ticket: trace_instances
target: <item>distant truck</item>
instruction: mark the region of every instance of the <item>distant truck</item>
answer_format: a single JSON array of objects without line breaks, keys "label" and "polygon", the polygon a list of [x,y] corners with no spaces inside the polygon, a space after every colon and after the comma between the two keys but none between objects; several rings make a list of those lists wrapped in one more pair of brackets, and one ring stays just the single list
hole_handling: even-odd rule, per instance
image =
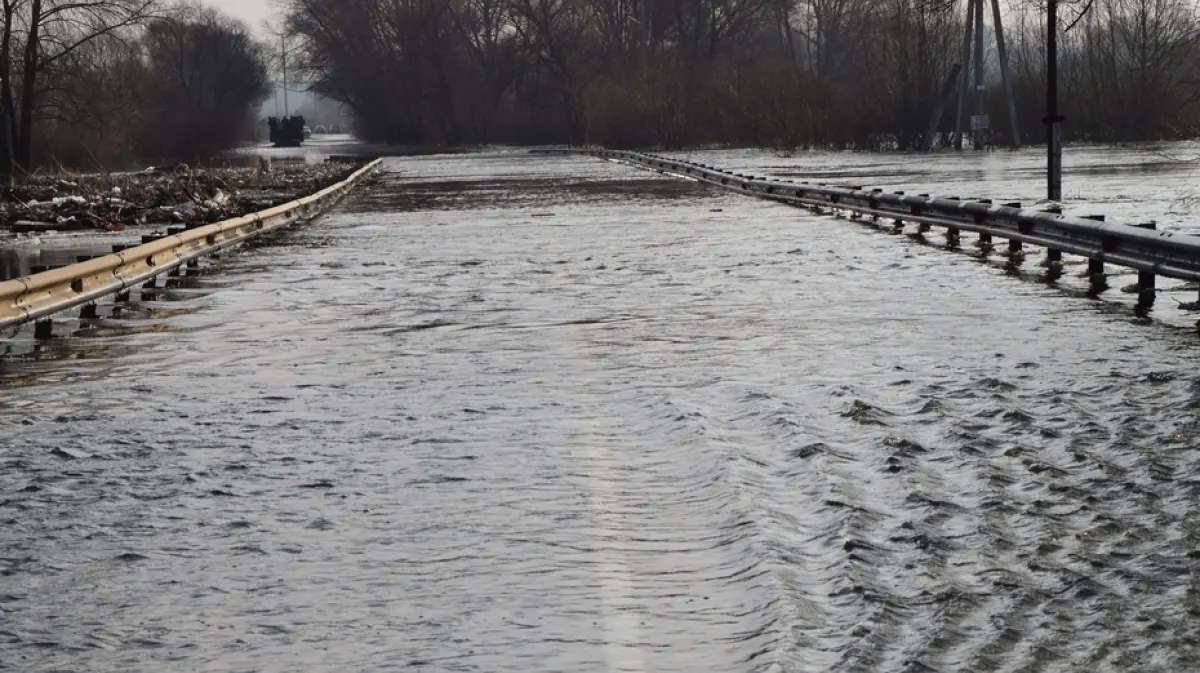
[{"label": "distant truck", "polygon": [[307,137],[305,121],[302,116],[291,116],[282,118],[268,117],[269,137],[275,147],[299,147]]}]

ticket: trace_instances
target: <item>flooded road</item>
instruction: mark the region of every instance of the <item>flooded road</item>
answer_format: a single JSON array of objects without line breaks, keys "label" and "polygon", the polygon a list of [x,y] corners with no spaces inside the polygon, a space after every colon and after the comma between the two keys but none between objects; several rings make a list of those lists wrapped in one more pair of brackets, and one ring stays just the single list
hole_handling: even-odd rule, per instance
[{"label": "flooded road", "polygon": [[390,159],[382,184],[303,227],[219,262],[152,302],[135,301],[99,325],[63,323],[64,337],[33,351],[23,331],[0,373],[0,671],[1079,671],[1186,671],[1200,669],[1200,376],[1195,367],[1200,337],[1165,295],[1151,317],[1136,316],[1123,296],[1093,300],[1072,271],[1052,285],[1032,258],[1024,266],[902,235],[585,158],[501,154]]}]

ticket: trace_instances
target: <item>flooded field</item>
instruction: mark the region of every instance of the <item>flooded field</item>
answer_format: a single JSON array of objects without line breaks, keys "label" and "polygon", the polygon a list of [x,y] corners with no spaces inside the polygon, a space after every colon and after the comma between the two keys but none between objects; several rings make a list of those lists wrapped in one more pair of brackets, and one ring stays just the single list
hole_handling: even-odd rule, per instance
[{"label": "flooded field", "polygon": [[[56,340],[35,345],[28,329],[8,338],[0,385],[0,671],[1051,671],[1187,671],[1200,669],[1200,442],[1200,335],[1173,299],[1195,301],[1195,291],[1170,284],[1151,312],[1135,312],[1121,276],[1097,299],[1072,261],[1062,279],[1049,283],[1033,252],[1021,263],[909,233],[895,233],[587,158],[498,153],[388,159],[383,183],[310,224],[213,263],[150,300],[102,306],[103,321],[60,321]],[[783,158],[753,151],[690,154],[745,171],[1035,202],[1042,189],[1033,153],[990,153],[969,171],[966,158],[818,154]],[[1105,149],[1069,152],[1067,182],[1069,208],[1154,218],[1175,229],[1196,228],[1187,163],[1143,171]]]},{"label": "flooded field", "polygon": [[[1018,201],[1029,207],[1046,203],[1045,147],[1032,147],[1016,151],[879,154],[875,153],[803,152],[788,156],[758,151],[677,152],[676,156],[755,174],[833,184],[859,185],[967,198],[990,198],[998,202]],[[1136,147],[1067,147],[1064,152],[1063,211],[1077,215],[1103,214],[1123,223],[1157,222],[1160,229],[1200,233],[1200,141]]]}]

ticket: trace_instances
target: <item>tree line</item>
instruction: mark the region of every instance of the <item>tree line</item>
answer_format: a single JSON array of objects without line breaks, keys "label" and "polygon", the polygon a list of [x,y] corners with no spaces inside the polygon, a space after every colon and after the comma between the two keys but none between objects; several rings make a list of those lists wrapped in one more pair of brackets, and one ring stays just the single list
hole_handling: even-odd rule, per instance
[{"label": "tree line", "polygon": [[[592,143],[618,147],[656,146],[671,148],[717,143],[792,148],[917,149],[928,141],[931,111],[962,56],[966,0],[284,0],[287,30],[303,44],[303,70],[314,90],[347,105],[356,115],[359,134],[369,140],[409,144],[518,143]],[[1061,0],[1060,83],[1067,140],[1136,141],[1195,136],[1200,128],[1200,18],[1193,0]],[[1003,4],[1019,124],[1027,138],[1043,139],[1045,0],[1007,0]],[[1000,143],[1009,125],[999,83],[989,86],[989,108]],[[952,112],[933,133],[944,144],[956,124]],[[999,76],[995,55],[989,57],[989,81]]]},{"label": "tree line", "polygon": [[266,52],[244,24],[197,4],[162,5],[158,0],[0,0],[0,177],[20,175],[43,166],[110,167],[128,165],[136,159],[188,160],[211,155],[234,145],[251,131],[259,105],[271,89]]}]

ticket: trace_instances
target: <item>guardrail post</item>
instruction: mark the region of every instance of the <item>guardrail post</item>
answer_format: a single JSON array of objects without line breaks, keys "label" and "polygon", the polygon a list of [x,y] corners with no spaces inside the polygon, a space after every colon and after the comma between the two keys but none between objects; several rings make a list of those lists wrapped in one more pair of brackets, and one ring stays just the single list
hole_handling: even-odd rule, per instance
[{"label": "guardrail post", "polygon": [[[905,220],[900,216],[896,215],[892,216],[894,228],[892,233],[897,233],[902,232],[905,226]],[[896,196],[904,196],[906,191],[895,191],[892,193]]]},{"label": "guardrail post", "polygon": [[1023,248],[1023,242],[1019,240],[1013,239],[1008,240],[1008,251],[1010,255],[1014,254],[1018,254],[1022,252]]},{"label": "guardrail post", "polygon": [[[918,233],[921,234],[927,233],[932,227],[926,223],[922,222],[918,224]],[[912,209],[912,215],[919,215],[922,211],[915,205]],[[928,199],[931,194],[919,194],[918,197]]]},{"label": "guardrail post", "polygon": [[[1047,249],[1047,265],[1061,264],[1062,260],[1062,250]],[[1044,212],[1055,214],[1062,214],[1062,208],[1057,206],[1052,206],[1045,209]],[[1011,205],[1015,205],[1015,207],[1020,208],[1020,203],[1010,204]]]},{"label": "guardrail post", "polygon": [[85,305],[81,308],[80,315],[80,319],[85,320],[93,320],[98,318],[98,311],[96,303],[90,303]]},{"label": "guardrail post", "polygon": [[[1088,270],[1088,275],[1095,281],[1104,279],[1105,267],[1104,261],[1099,259],[1089,259]],[[1105,222],[1105,215],[1089,215],[1082,218],[1100,222]]]},{"label": "guardrail post", "polygon": [[[1061,261],[1051,261],[1049,253],[1046,265],[1045,263],[1046,271],[1044,279],[1047,282],[1052,284],[1058,281],[1063,275],[1063,265]],[[1059,260],[1061,260],[1061,251],[1052,251],[1048,250],[1048,252],[1058,252]]]},{"label": "guardrail post", "polygon": [[53,335],[53,322],[50,318],[35,322],[35,339],[42,340],[52,339]]},{"label": "guardrail post", "polygon": [[[1153,296],[1156,284],[1156,277],[1154,272],[1150,271],[1139,271],[1138,276],[1138,287],[1140,292],[1144,294],[1148,292]],[[1157,230],[1157,226],[1156,222],[1150,222],[1136,224],[1136,227],[1151,230]]]}]

